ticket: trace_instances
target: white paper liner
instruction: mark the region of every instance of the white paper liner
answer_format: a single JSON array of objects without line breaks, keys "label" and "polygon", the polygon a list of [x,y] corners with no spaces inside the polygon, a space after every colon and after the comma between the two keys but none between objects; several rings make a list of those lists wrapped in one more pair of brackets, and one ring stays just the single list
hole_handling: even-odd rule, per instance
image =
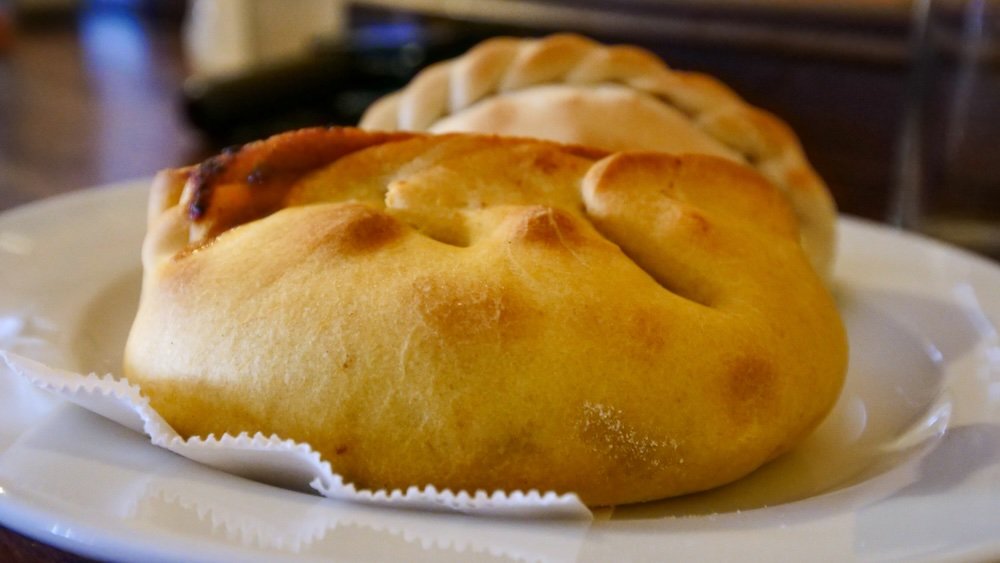
[{"label": "white paper liner", "polygon": [[248,434],[182,438],[150,405],[138,386],[110,375],[82,374],[50,367],[12,352],[0,350],[0,357],[9,373],[129,428],[149,436],[153,444],[203,464],[243,477],[296,490],[312,489],[329,498],[393,507],[510,517],[587,518],[593,515],[575,494],[541,493],[537,491],[454,492],[429,486],[412,486],[404,490],[378,490],[358,489],[333,472],[330,465],[310,445],[259,433],[252,436]]}]

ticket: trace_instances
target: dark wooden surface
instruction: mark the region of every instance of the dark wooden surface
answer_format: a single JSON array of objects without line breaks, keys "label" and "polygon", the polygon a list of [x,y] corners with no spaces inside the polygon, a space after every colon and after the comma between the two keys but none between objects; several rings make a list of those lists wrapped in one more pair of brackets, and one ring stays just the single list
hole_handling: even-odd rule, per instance
[{"label": "dark wooden surface", "polygon": [[0,560],[11,563],[31,562],[50,563],[83,563],[91,560],[60,550],[18,534],[0,526]]},{"label": "dark wooden surface", "polygon": [[[0,55],[0,210],[59,194],[112,182],[148,176],[162,168],[196,162],[218,148],[209,146],[185,123],[179,111],[179,89],[185,73],[177,17],[151,18],[129,11],[90,8],[67,16],[33,18],[17,22],[14,44]],[[845,212],[876,219],[885,217],[906,78],[906,61],[808,57],[798,53],[724,49],[670,42],[655,47],[676,68],[691,68],[716,74],[753,102],[782,116],[800,133],[806,152]],[[80,561],[76,557],[0,527],[0,561]]]}]

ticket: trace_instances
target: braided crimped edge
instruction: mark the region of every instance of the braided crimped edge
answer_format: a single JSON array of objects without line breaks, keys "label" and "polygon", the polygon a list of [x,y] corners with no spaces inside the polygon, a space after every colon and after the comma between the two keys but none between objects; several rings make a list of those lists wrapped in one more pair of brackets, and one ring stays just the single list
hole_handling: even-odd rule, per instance
[{"label": "braided crimped edge", "polygon": [[803,246],[819,273],[828,280],[834,255],[836,215],[835,204],[826,187],[809,165],[797,138],[787,125],[769,113],[749,105],[725,85],[708,75],[672,70],[654,54],[635,46],[606,46],[578,35],[558,34],[540,39],[496,38],[485,41],[458,58],[434,64],[419,73],[406,88],[376,101],[363,116],[359,127],[374,130],[428,130],[441,118],[461,111],[487,98],[546,84],[559,83],[584,86],[605,83],[620,84],[645,93],[675,108],[690,119],[695,127],[735,152],[777,186],[790,199],[800,222]]}]

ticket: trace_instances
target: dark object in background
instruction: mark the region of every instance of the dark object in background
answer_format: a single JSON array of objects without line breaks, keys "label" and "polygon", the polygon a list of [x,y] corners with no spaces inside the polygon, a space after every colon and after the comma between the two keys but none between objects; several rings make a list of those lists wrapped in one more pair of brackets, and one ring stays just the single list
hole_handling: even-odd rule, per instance
[{"label": "dark object in background", "polygon": [[1000,259],[1000,169],[996,165],[1000,158],[1000,3],[970,0],[963,3],[962,11],[945,10],[936,2],[915,3],[914,32],[912,39],[913,63],[909,77],[904,116],[898,148],[897,173],[891,220],[896,225],[928,234]]},{"label": "dark object in background", "polygon": [[524,29],[491,25],[438,25],[432,22],[423,24],[395,23],[375,24],[357,29],[347,41],[335,43],[319,43],[309,56],[276,65],[266,66],[238,76],[188,80],[184,87],[185,112],[191,123],[218,145],[238,144],[295,128],[318,125],[355,125],[369,105],[383,95],[403,87],[418,71],[429,64],[458,56],[487,37],[498,35],[528,35]]}]

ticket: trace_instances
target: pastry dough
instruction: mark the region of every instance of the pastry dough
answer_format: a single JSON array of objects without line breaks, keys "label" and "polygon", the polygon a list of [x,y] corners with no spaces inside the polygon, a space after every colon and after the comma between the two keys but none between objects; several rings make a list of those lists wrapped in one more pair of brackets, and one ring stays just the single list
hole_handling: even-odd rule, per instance
[{"label": "pastry dough", "polygon": [[790,200],[800,222],[802,244],[818,272],[829,278],[835,251],[836,207],[826,187],[809,165],[793,132],[780,119],[749,105],[717,80],[702,74],[671,70],[652,53],[630,46],[608,47],[576,35],[556,35],[542,39],[496,38],[483,43],[456,59],[434,65],[419,73],[405,89],[375,102],[361,119],[360,127],[375,130],[401,130],[443,132],[475,132],[534,137],[612,150],[652,150],[680,153],[693,152],[720,156],[751,165],[780,188]]},{"label": "pastry dough", "polygon": [[163,172],[154,184],[143,256],[144,278],[140,307],[127,343],[124,371],[179,434],[197,436],[262,432],[309,443],[350,482],[373,489],[429,485],[456,490],[549,490],[578,493],[589,506],[630,503],[703,490],[735,480],[792,447],[817,425],[838,397],[845,370],[846,340],[834,303],[798,245],[796,220],[784,197],[752,169],[713,156],[606,152],[539,141],[486,136],[373,133],[349,129],[310,129],[278,136],[214,158],[197,167]]}]

